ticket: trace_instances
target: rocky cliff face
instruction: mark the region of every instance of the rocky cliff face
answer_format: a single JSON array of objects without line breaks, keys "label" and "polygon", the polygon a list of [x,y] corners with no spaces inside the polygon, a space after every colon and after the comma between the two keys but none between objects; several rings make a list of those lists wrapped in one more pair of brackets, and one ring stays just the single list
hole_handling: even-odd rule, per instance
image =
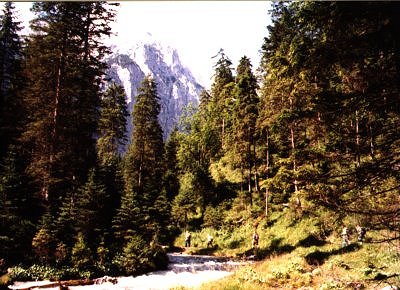
[{"label": "rocky cliff face", "polygon": [[[203,88],[194,78],[189,69],[183,66],[179,59],[177,51],[169,47],[164,47],[159,43],[153,42],[140,43],[134,46],[130,49],[122,50],[113,49],[114,51],[107,61],[110,67],[107,73],[112,80],[124,86],[126,92],[129,111],[131,112],[135,102],[139,87],[145,75],[152,75],[157,84],[158,95],[160,99],[161,110],[159,118],[163,131],[165,140],[181,116],[182,109],[190,103],[197,105],[199,100],[199,96]],[[132,128],[131,119],[128,119],[128,135],[130,138]]]}]

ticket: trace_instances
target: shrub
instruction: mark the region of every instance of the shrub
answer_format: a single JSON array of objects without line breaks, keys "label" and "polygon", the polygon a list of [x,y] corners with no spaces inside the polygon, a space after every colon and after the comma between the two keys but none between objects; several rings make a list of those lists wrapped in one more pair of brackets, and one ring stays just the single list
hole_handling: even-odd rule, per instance
[{"label": "shrub", "polygon": [[51,233],[47,229],[43,228],[41,228],[36,234],[33,239],[32,242],[32,247],[35,254],[39,261],[43,263],[51,263],[52,260],[53,262],[53,245],[55,240]]},{"label": "shrub", "polygon": [[69,251],[67,246],[64,243],[60,242],[59,242],[56,249],[55,254],[56,263],[59,265],[63,264],[66,262],[69,255]]},{"label": "shrub", "polygon": [[63,271],[53,267],[42,265],[35,264],[25,269],[20,266],[16,266],[10,269],[9,274],[10,282],[15,281],[41,280],[59,280],[63,278]]},{"label": "shrub", "polygon": [[89,266],[93,264],[92,259],[91,252],[85,241],[82,232],[78,233],[77,240],[72,250],[71,261],[72,261],[72,265],[78,269],[81,270],[87,269]]},{"label": "shrub", "polygon": [[138,235],[134,235],[129,238],[121,253],[119,253],[115,256],[113,261],[113,265],[117,266],[118,270],[123,273],[129,275],[136,275],[144,273],[151,270],[167,268],[166,267],[168,263],[168,258],[164,250],[161,246],[155,244],[150,246],[142,237]]},{"label": "shrub", "polygon": [[168,265],[169,261],[165,251],[161,246],[157,245],[153,246],[152,247],[152,258],[154,266],[154,269],[166,269]]},{"label": "shrub", "polygon": [[139,236],[135,235],[131,236],[123,249],[122,253],[117,255],[114,262],[118,265],[121,270],[128,275],[133,275],[141,273],[149,265],[150,261],[149,245]]},{"label": "shrub", "polygon": [[211,206],[207,206],[205,210],[204,217],[204,221],[203,226],[208,227],[214,228],[215,229],[219,229],[224,224],[225,210],[223,206],[219,206],[215,208]]},{"label": "shrub", "polygon": [[27,281],[31,278],[27,270],[19,266],[16,266],[9,269],[9,276],[10,282],[17,281]]}]

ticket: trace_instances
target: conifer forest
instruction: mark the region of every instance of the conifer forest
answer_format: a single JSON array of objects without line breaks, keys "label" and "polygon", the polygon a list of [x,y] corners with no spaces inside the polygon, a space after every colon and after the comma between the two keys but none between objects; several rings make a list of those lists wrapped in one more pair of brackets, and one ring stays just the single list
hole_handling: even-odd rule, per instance
[{"label": "conifer forest", "polygon": [[[398,265],[398,273],[389,273],[383,279],[395,277],[400,285],[400,93],[400,2],[373,2],[272,2],[269,16],[272,20],[260,50],[261,64],[252,64],[248,57],[243,56],[236,67],[222,48],[216,56],[212,86],[201,93],[198,106],[188,106],[166,141],[158,119],[160,107],[156,81],[149,75],[143,79],[132,113],[132,134],[127,136],[127,120],[129,115],[124,87],[107,79],[105,57],[111,52],[102,40],[112,33],[110,25],[116,17],[115,4],[108,2],[33,2],[32,7],[35,17],[30,23],[30,35],[21,36],[21,21],[16,16],[13,2],[6,2],[0,16],[0,276],[15,268],[26,269],[36,267],[54,279],[67,279],[140,274],[165,267],[168,262],[166,250],[182,246],[185,232],[200,233],[206,229],[213,232],[217,246],[210,253],[246,255],[246,247],[254,229],[261,233],[260,247],[255,256],[260,260],[292,251],[297,244],[288,248],[269,233],[283,220],[289,221],[285,231],[307,221],[312,232],[304,228],[305,242],[317,247],[315,240],[325,243],[332,237],[339,239],[342,226],[355,227],[358,223],[367,229],[368,242],[358,247],[387,246],[396,253],[391,263]],[[327,259],[320,250],[306,255],[309,266],[316,265],[309,259],[314,258],[321,264]]]}]

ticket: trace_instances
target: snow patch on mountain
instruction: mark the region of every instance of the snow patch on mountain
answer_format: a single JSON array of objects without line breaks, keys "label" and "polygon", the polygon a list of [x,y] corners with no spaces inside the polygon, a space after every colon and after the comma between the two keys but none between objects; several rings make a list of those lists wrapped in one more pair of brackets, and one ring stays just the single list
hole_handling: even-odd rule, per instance
[{"label": "snow patch on mountain", "polygon": [[132,91],[130,79],[130,73],[128,69],[126,68],[121,67],[114,64],[115,65],[113,65],[117,72],[118,77],[121,81],[123,86],[125,89],[127,99],[128,103],[131,102],[132,98],[131,93]]}]

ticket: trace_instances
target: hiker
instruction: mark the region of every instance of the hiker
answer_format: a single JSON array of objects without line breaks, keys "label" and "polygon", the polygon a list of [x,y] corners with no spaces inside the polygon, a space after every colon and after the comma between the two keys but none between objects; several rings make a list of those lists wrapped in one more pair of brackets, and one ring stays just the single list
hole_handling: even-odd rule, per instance
[{"label": "hiker", "polygon": [[191,236],[190,232],[187,231],[185,237],[185,247],[190,247],[191,241]]},{"label": "hiker", "polygon": [[360,226],[361,225],[357,225],[356,228],[358,234],[358,238],[357,239],[359,243],[362,243],[364,240],[366,232],[366,229],[365,228]]},{"label": "hiker", "polygon": [[345,247],[349,245],[350,244],[349,237],[349,232],[346,226],[344,226],[341,234],[342,238],[342,247]]},{"label": "hiker", "polygon": [[252,246],[253,248],[258,246],[259,236],[257,232],[255,230],[253,235],[252,242]]},{"label": "hiker", "polygon": [[209,234],[208,233],[207,240],[207,248],[210,247],[212,247],[213,241],[213,237]]}]

